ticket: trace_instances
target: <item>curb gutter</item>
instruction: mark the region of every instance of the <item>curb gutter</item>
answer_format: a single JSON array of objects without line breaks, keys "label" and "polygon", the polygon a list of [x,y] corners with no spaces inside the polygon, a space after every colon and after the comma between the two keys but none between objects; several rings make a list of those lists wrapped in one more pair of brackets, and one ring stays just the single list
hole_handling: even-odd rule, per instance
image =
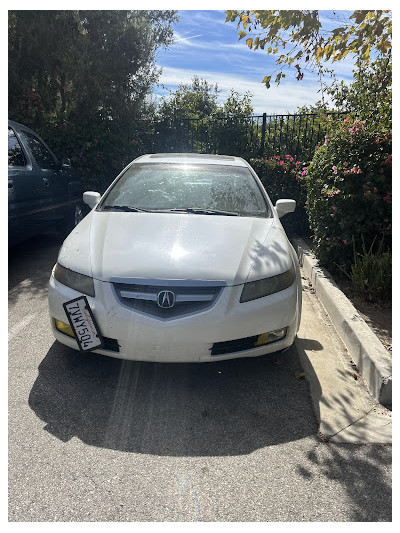
[{"label": "curb gutter", "polygon": [[356,309],[334,282],[329,272],[322,268],[306,243],[300,238],[291,239],[304,273],[311,282],[320,301],[328,313],[332,321],[348,350],[361,375],[367,384],[372,395],[383,405],[392,405],[392,360],[391,355],[386,349],[371,329],[358,313]]}]

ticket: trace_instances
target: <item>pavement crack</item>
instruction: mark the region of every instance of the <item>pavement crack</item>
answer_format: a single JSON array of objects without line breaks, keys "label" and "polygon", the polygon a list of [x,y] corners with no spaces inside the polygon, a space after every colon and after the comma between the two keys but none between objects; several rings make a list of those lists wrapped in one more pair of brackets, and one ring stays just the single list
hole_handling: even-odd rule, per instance
[{"label": "pavement crack", "polygon": [[368,415],[375,409],[378,404],[374,404],[368,411],[358,418],[339,430],[335,433],[331,435],[327,436],[323,434],[319,429],[318,434],[323,441],[326,442],[330,441],[331,439],[342,432],[355,424],[364,418]]}]

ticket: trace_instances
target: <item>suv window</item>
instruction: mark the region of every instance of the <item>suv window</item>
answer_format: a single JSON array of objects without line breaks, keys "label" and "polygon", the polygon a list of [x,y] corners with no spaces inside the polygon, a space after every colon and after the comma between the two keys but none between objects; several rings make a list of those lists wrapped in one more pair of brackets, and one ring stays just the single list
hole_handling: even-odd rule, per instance
[{"label": "suv window", "polygon": [[23,133],[35,159],[36,159],[38,165],[43,169],[52,169],[57,168],[57,163],[52,154],[38,138],[32,134],[28,132],[24,131]]},{"label": "suv window", "polygon": [[26,166],[26,159],[21,146],[16,136],[14,131],[9,126],[8,131],[8,166]]}]

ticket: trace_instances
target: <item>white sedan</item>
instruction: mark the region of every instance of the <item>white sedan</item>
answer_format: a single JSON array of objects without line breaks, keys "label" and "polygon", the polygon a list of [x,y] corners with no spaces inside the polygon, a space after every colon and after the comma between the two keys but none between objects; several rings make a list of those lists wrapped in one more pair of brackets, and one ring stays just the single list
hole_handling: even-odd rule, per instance
[{"label": "white sedan", "polygon": [[122,359],[164,362],[206,362],[234,358],[259,356],[285,349],[292,344],[299,327],[301,312],[301,279],[297,256],[282,227],[279,218],[295,209],[295,200],[281,199],[273,206],[257,175],[246,161],[238,157],[194,154],[152,154],[139,157],[125,168],[102,196],[95,192],[84,192],[84,201],[93,209],[64,241],[49,282],[49,310],[53,332],[58,341],[76,350],[89,351]]}]

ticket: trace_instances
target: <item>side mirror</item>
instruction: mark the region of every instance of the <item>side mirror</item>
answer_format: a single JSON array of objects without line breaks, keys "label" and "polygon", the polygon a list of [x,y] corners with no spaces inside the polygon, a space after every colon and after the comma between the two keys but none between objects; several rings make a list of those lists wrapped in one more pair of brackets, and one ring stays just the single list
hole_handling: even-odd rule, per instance
[{"label": "side mirror", "polygon": [[73,168],[72,167],[70,158],[64,158],[61,160],[61,164],[62,168],[69,169]]},{"label": "side mirror", "polygon": [[283,217],[283,216],[288,213],[295,212],[294,211],[296,207],[296,202],[295,200],[287,199],[279,199],[281,200],[277,200],[275,207],[277,214],[279,218]]},{"label": "side mirror", "polygon": [[89,206],[92,210],[98,204],[101,198],[101,197],[100,193],[91,191],[87,191],[83,193],[83,202]]}]

